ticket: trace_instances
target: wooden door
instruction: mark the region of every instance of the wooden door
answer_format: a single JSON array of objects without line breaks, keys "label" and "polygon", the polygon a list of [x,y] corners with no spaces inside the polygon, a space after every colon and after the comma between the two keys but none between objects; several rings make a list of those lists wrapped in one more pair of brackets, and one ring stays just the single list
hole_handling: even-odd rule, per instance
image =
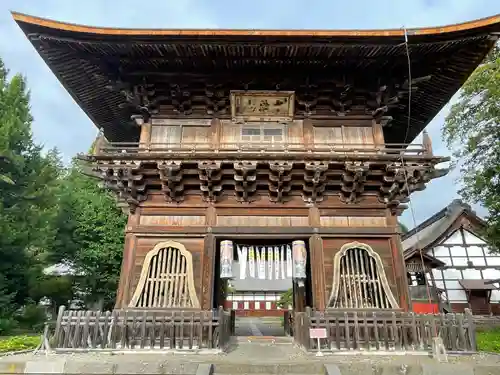
[{"label": "wooden door", "polygon": [[473,314],[480,315],[490,315],[490,306],[488,300],[489,300],[488,295],[489,291],[485,290],[477,290],[473,291],[470,291],[469,300],[470,307]]}]

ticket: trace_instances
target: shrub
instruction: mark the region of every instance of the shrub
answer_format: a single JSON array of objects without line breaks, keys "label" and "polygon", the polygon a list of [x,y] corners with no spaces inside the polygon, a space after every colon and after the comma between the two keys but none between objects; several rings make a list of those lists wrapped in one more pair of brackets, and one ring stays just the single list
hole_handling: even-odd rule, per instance
[{"label": "shrub", "polygon": [[0,339],[0,352],[6,352],[26,350],[31,349],[35,349],[39,345],[40,341],[40,336],[31,336],[23,335],[21,336],[14,336],[2,339]]},{"label": "shrub", "polygon": [[496,328],[491,330],[478,331],[476,335],[477,346],[479,351],[484,351],[489,352],[500,353],[500,329]]},{"label": "shrub", "polygon": [[291,305],[293,305],[293,288],[291,288],[285,292],[281,294],[279,301],[278,300],[277,304],[280,308],[287,309]]},{"label": "shrub", "polygon": [[10,333],[15,329],[18,327],[18,322],[12,317],[0,317],[0,335],[6,335]]},{"label": "shrub", "polygon": [[19,314],[16,318],[21,328],[28,329],[37,332],[41,332],[43,329],[45,321],[47,320],[47,316],[44,308],[35,304],[30,304],[23,307]]}]

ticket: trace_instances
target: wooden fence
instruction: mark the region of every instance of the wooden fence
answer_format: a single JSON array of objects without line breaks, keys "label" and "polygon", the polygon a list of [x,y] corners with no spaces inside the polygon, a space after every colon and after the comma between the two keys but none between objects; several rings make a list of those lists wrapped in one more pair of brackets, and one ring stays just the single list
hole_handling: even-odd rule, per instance
[{"label": "wooden fence", "polygon": [[475,326],[471,312],[467,310],[464,314],[421,314],[398,312],[350,311],[328,311],[322,312],[309,310],[305,312],[294,314],[293,330],[295,342],[306,350],[317,350],[317,340],[309,337],[309,328],[325,328],[327,339],[321,339],[321,349],[335,351],[351,350],[374,351],[432,351],[432,338],[440,335],[447,350],[451,352],[476,352]]},{"label": "wooden fence", "polygon": [[222,309],[211,311],[189,310],[117,310],[104,312],[96,311],[77,311],[65,310],[64,306],[60,308],[51,345],[55,349],[60,351],[95,350],[134,350],[138,349],[161,350],[173,349],[184,350],[211,349],[225,349],[229,341],[232,329],[231,313]]}]

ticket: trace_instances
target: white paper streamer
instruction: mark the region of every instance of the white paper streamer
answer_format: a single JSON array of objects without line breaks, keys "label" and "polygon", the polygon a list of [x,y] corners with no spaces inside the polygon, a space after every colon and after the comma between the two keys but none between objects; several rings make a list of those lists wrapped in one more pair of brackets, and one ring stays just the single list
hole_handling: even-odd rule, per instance
[{"label": "white paper streamer", "polygon": [[293,276],[293,268],[292,251],[291,247],[288,245],[286,247],[286,274],[287,278],[292,278]]},{"label": "white paper streamer", "polygon": [[274,266],[275,280],[279,280],[280,278],[280,253],[279,248],[280,247],[276,246],[274,248]]},{"label": "white paper streamer", "polygon": [[271,280],[273,279],[273,249],[272,247],[268,247],[267,250],[267,257],[268,275],[268,279]]},{"label": "white paper streamer", "polygon": [[285,249],[284,245],[281,245],[280,252],[280,263],[281,275],[281,279],[285,279],[286,278],[285,269]]},{"label": "white paper streamer", "polygon": [[247,249],[246,247],[240,248],[240,246],[237,246],[238,258],[239,265],[240,269],[239,275],[240,279],[245,279],[246,277],[246,273],[247,253]]},{"label": "white paper streamer", "polygon": [[255,278],[255,270],[256,272],[255,263],[255,256],[254,247],[252,246],[250,246],[249,251],[249,275],[251,278]]},{"label": "white paper streamer", "polygon": [[258,247],[255,248],[256,262],[256,277],[259,278],[260,278],[260,274],[259,273],[261,261],[260,257],[260,253]]},{"label": "white paper streamer", "polygon": [[259,279],[265,279],[266,277],[266,263],[265,259],[266,259],[265,247],[261,247],[259,252],[259,249],[257,249],[257,253],[261,252],[260,253],[260,258],[261,262],[258,269]]}]

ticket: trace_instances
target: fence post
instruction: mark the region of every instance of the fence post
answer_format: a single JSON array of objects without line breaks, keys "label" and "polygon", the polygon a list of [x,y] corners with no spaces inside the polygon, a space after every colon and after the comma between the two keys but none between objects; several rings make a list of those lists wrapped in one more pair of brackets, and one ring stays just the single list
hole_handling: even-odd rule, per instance
[{"label": "fence post", "polygon": [[235,311],[236,310],[232,309],[230,311],[231,332],[231,335],[235,336]]},{"label": "fence post", "polygon": [[54,336],[55,340],[54,345],[56,347],[58,347],[60,343],[60,338],[62,330],[62,323],[63,317],[65,310],[65,306],[63,305],[59,307],[55,330]]},{"label": "fence post", "polygon": [[311,341],[310,334],[309,330],[311,326],[313,316],[312,315],[312,311],[310,307],[306,307],[306,312],[304,315],[304,324],[303,328],[304,340],[304,345],[306,350],[310,350],[311,346]]},{"label": "fence post", "polygon": [[470,309],[466,308],[464,311],[467,320],[468,326],[468,333],[469,339],[471,346],[471,351],[477,351],[476,336],[476,328],[473,315]]}]

